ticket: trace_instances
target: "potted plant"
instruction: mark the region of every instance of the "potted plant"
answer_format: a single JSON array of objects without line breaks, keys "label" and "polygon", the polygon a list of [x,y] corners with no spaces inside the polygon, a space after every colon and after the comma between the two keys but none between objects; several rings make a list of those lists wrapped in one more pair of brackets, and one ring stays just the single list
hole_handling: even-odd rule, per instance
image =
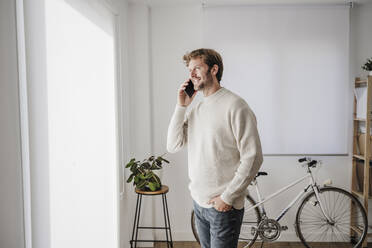
[{"label": "potted plant", "polygon": [[372,76],[372,58],[368,58],[370,59],[367,59],[366,63],[362,66],[362,69],[368,71],[370,76]]},{"label": "potted plant", "polygon": [[152,155],[148,158],[142,161],[137,161],[134,157],[127,163],[125,167],[130,169],[131,174],[127,180],[127,184],[133,181],[133,185],[138,189],[145,191],[156,191],[160,189],[162,185],[160,178],[156,175],[154,171],[162,169],[163,162],[169,163],[169,161],[163,158],[164,155],[156,157]]}]

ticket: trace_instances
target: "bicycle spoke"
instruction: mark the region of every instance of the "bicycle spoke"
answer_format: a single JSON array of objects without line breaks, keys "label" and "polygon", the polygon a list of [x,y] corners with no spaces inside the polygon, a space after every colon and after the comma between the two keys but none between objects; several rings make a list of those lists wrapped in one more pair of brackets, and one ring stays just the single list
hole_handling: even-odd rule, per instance
[{"label": "bicycle spoke", "polygon": [[[244,215],[241,229],[239,239],[239,241],[244,242],[246,242],[243,247],[244,248],[252,247],[253,243],[255,243],[256,240],[258,236],[257,232],[252,233],[252,228],[257,228],[259,222],[261,218],[257,207],[256,208],[249,211],[245,211]],[[256,204],[249,196],[247,196],[244,207],[245,209],[246,210],[250,208]]]},{"label": "bicycle spoke", "polygon": [[[305,245],[307,247],[318,247],[317,244],[322,244],[321,247],[357,247],[362,241],[366,233],[367,225],[366,215],[362,206],[351,194],[341,189],[335,188],[322,188],[319,193],[319,200],[323,207],[324,212],[331,220],[327,220],[322,211],[319,204],[315,204],[317,201],[314,193],[306,197],[303,201],[298,211],[296,218],[296,227],[301,240]],[[364,235],[357,235],[356,240],[356,244],[351,244],[351,224],[360,231]],[[351,208],[353,205],[353,212],[351,212]]]}]

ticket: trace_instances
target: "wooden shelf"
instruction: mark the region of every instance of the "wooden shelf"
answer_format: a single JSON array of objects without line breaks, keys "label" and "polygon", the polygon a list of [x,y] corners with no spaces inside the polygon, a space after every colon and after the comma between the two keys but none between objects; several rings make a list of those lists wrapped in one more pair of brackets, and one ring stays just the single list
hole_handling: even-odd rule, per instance
[{"label": "wooden shelf", "polygon": [[[361,198],[363,198],[364,197],[363,192],[358,191],[354,190],[352,190],[352,194],[353,194]],[[372,199],[372,196],[367,197],[370,199]]]},{"label": "wooden shelf", "polygon": [[351,226],[351,229],[356,232],[360,234],[362,234],[362,230],[355,226]]},{"label": "wooden shelf", "polygon": [[358,158],[356,159],[363,160],[364,162],[365,158],[363,155],[359,155],[355,154],[354,153],[353,158]]},{"label": "wooden shelf", "polygon": [[[371,178],[367,176],[370,173],[364,173],[362,177],[357,174],[358,160],[364,161],[364,167],[366,162],[372,158],[358,154],[358,136],[360,124],[365,124],[365,130],[368,130],[367,134],[370,135],[371,124],[371,119],[370,119],[372,107],[372,78],[370,75],[366,80],[362,80],[359,78],[355,78],[355,82],[354,84],[355,88],[366,87],[367,99],[366,103],[364,103],[366,108],[365,115],[366,118],[356,118],[358,98],[354,95],[353,130],[353,162],[351,184],[351,193],[359,198],[368,216],[368,202],[372,197],[368,195],[364,195],[364,192],[359,191],[361,186],[360,187],[360,182],[362,182],[363,187],[369,187],[370,185]],[[356,233],[360,233],[360,229],[356,226],[351,226],[350,230]],[[371,146],[371,142],[368,141],[365,150],[370,152]],[[366,238],[361,247],[367,247],[367,240]],[[367,236],[372,236],[372,233],[368,233]],[[351,211],[353,211],[353,206],[351,206]]]},{"label": "wooden shelf", "polygon": [[367,120],[364,118],[354,118],[354,121],[359,121],[364,122]]},{"label": "wooden shelf", "polygon": [[[362,234],[362,230],[359,228],[355,226],[351,226],[351,229],[356,232],[360,234]],[[368,234],[367,232],[367,237],[372,237],[372,233],[370,231]],[[368,228],[371,228],[371,226],[368,226]]]},{"label": "wooden shelf", "polygon": [[366,87],[367,85],[367,80],[359,80],[355,81],[355,86],[356,88],[361,87]]}]

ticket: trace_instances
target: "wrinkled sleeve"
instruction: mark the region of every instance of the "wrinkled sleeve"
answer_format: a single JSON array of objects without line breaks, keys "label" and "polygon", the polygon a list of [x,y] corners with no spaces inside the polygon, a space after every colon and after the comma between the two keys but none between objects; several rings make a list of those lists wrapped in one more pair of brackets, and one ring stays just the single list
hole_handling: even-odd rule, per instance
[{"label": "wrinkled sleeve", "polygon": [[234,107],[231,113],[231,118],[230,120],[232,129],[240,155],[240,163],[231,182],[230,182],[225,190],[221,195],[221,199],[227,204],[232,205],[235,199],[243,194],[252,180],[253,180],[260,168],[263,161],[260,138],[258,133],[256,119],[254,114],[247,104],[241,102]]},{"label": "wrinkled sleeve", "polygon": [[174,153],[182,149],[187,143],[187,133],[188,123],[186,111],[187,107],[184,107],[177,104],[175,110],[173,114],[168,128],[167,141],[167,151],[171,153]]}]

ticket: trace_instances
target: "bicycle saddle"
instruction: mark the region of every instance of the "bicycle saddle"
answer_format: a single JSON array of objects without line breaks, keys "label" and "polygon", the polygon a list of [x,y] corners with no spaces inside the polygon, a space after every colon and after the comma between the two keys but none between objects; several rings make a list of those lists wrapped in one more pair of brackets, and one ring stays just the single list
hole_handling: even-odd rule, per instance
[{"label": "bicycle saddle", "polygon": [[255,177],[256,178],[262,175],[263,176],[265,176],[269,174],[266,172],[261,171],[260,173],[259,171]]}]

